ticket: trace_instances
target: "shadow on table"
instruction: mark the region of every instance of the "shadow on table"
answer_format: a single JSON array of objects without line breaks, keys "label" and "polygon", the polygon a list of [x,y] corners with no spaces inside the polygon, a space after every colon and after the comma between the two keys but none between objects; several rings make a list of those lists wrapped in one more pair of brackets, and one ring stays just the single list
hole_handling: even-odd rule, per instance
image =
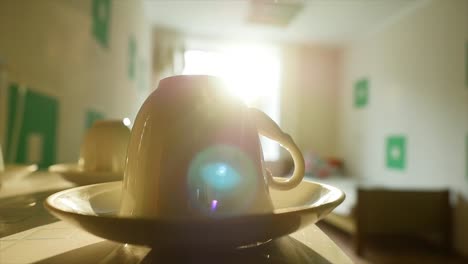
[{"label": "shadow on table", "polygon": [[71,264],[78,263],[178,263],[247,263],[292,264],[303,263],[330,264],[330,262],[314,251],[300,242],[290,237],[284,237],[263,245],[251,248],[235,250],[231,250],[215,248],[204,248],[203,251],[191,249],[152,249],[147,248],[120,244],[108,241],[104,241],[77,249],[37,262],[35,264],[42,264],[67,263]]},{"label": "shadow on table", "polygon": [[58,221],[58,219],[54,217],[44,208],[43,203],[47,197],[54,193],[64,189],[56,189],[47,191],[27,194],[4,198],[0,199],[0,238],[43,225],[52,223]]}]

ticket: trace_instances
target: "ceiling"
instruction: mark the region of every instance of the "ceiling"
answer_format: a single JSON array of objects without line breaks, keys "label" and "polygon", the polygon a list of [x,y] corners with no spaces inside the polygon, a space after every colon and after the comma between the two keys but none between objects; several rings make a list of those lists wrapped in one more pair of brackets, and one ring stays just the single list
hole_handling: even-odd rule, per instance
[{"label": "ceiling", "polygon": [[287,42],[307,42],[333,44],[341,44],[360,34],[366,33],[387,22],[423,0],[295,0],[303,3],[304,7],[288,26],[283,28],[248,23],[248,19],[250,3],[246,0],[145,0],[145,13],[153,25],[172,28],[190,36],[216,37],[249,40],[271,40]]}]

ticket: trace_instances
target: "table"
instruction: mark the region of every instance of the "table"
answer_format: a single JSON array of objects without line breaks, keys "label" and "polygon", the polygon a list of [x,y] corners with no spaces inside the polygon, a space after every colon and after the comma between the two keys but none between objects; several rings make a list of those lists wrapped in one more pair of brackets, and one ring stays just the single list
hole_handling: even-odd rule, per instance
[{"label": "table", "polygon": [[239,250],[219,250],[207,249],[202,252],[185,249],[153,249],[108,241],[85,232],[78,228],[55,218],[46,212],[42,205],[44,199],[54,192],[75,186],[57,175],[45,172],[39,172],[30,175],[23,179],[15,179],[10,182],[5,182],[0,189],[0,263],[5,264],[32,263],[201,263],[337,263],[341,264],[352,263],[339,247],[316,226],[312,225],[288,236],[281,238],[258,247]]}]

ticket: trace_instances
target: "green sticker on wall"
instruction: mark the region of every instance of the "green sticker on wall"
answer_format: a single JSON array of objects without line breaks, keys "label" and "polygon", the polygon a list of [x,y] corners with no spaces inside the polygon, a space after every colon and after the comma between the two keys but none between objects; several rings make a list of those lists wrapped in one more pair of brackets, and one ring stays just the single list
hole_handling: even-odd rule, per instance
[{"label": "green sticker on wall", "polygon": [[111,0],[92,0],[92,31],[94,36],[98,43],[99,43],[104,47],[108,47],[109,41],[109,33],[111,13]]},{"label": "green sticker on wall", "polygon": [[147,89],[147,78],[148,74],[146,65],[145,61],[141,60],[139,60],[137,75],[137,83],[138,91],[141,93],[145,93]]},{"label": "green sticker on wall", "polygon": [[56,134],[59,106],[58,99],[24,88],[20,88],[17,84],[13,84],[9,87],[8,94],[8,120],[6,153],[7,161],[21,164],[34,163],[38,164],[40,168],[45,168],[55,163],[56,153]]},{"label": "green sticker on wall", "polygon": [[129,79],[134,80],[136,75],[137,59],[137,45],[136,40],[132,35],[129,39],[128,46],[128,73]]},{"label": "green sticker on wall", "polygon": [[369,93],[369,83],[368,79],[361,79],[357,81],[356,81],[354,85],[354,104],[356,108],[361,108],[365,107],[368,103]]},{"label": "green sticker on wall", "polygon": [[395,136],[389,136],[386,140],[386,165],[388,168],[402,170],[406,167],[406,137],[399,135]]},{"label": "green sticker on wall", "polygon": [[465,46],[465,84],[468,89],[468,41]]},{"label": "green sticker on wall", "polygon": [[128,73],[129,79],[133,80],[135,79],[137,63],[137,45],[135,37],[133,37],[133,36],[129,38],[128,47]]},{"label": "green sticker on wall", "polygon": [[86,116],[85,125],[86,129],[89,129],[94,123],[96,121],[100,120],[105,119],[105,115],[103,113],[93,110],[89,110],[86,112]]}]

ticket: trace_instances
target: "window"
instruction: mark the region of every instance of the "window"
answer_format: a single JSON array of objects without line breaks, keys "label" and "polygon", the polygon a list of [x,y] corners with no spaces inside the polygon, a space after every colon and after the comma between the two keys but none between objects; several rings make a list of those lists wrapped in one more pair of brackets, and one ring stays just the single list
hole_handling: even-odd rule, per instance
[{"label": "window", "polygon": [[[265,47],[242,47],[240,46],[221,49],[205,50],[189,49],[184,53],[185,67],[182,73],[192,75],[199,74],[216,76],[224,80],[226,87],[232,92],[233,96],[238,96],[249,106],[255,107],[263,111],[279,124],[279,98],[280,62],[278,54],[273,48]],[[261,136],[262,146],[265,160],[277,160],[279,157],[279,145],[275,142]]]}]

